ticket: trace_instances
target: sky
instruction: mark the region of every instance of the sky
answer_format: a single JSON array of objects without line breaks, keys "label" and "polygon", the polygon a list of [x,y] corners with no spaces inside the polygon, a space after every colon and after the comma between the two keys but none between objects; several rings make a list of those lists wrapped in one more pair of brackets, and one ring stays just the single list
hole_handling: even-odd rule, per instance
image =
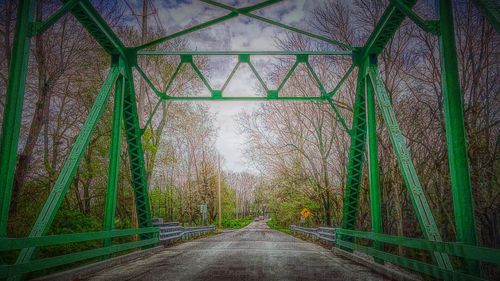
[{"label": "sky", "polygon": [[[278,50],[275,43],[277,38],[282,38],[287,32],[282,29],[244,16],[240,16],[214,26],[190,34],[184,37],[189,43],[190,50],[205,51],[220,51],[224,50],[239,51],[249,51]],[[208,105],[211,112],[216,114],[216,125],[219,129],[216,146],[223,159],[223,168],[227,170],[236,171],[256,172],[244,157],[245,139],[240,133],[236,117],[242,111],[250,112],[258,108],[260,102],[250,101],[210,101],[204,103]],[[167,35],[226,14],[229,11],[198,1],[179,0],[175,1],[158,1],[152,1],[151,9],[156,8],[157,17],[153,16],[148,20],[151,26],[162,26]],[[324,1],[288,0],[254,12],[254,13],[298,28],[308,29],[306,21],[312,10]],[[246,66],[239,68],[225,92],[226,96],[255,96],[258,91],[256,80]],[[218,57],[209,62],[209,71],[207,75],[212,88],[219,89],[237,61],[237,57]],[[243,1],[222,1],[218,1],[234,7],[243,7],[261,2],[249,0]],[[143,0],[128,0],[131,6],[139,13]],[[266,66],[262,63],[255,66],[259,70]]]}]

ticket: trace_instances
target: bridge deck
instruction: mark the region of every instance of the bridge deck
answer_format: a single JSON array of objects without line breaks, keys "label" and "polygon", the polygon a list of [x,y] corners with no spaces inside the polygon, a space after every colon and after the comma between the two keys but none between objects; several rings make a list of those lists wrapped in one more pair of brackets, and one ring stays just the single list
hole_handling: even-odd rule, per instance
[{"label": "bridge deck", "polygon": [[243,229],[224,233],[214,236],[192,241],[168,248],[147,258],[138,260],[100,272],[87,280],[205,280],[236,280],[240,281],[249,280],[386,280],[384,277],[367,268],[335,255],[330,251],[321,247],[268,228],[264,222],[255,222]]}]

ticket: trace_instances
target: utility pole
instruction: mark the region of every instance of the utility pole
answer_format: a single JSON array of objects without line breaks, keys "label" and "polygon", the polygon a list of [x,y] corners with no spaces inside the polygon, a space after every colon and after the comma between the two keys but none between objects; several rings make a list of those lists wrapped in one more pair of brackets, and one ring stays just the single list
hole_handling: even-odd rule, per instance
[{"label": "utility pole", "polygon": [[238,197],[239,192],[237,190],[235,196],[236,198],[235,203],[236,215],[236,219],[238,219],[239,212],[238,203],[238,199],[239,195]]},{"label": "utility pole", "polygon": [[[146,43],[147,39],[148,27],[148,0],[143,0],[142,3],[142,13],[141,40],[141,44],[142,44]],[[145,104],[144,100],[146,95],[146,91],[147,91],[145,83],[143,79],[140,79],[139,92],[138,106],[138,110],[139,122],[142,127],[143,124],[142,119],[144,115],[144,104]]]},{"label": "utility pole", "polygon": [[222,226],[222,218],[221,201],[221,173],[220,160],[220,156],[221,155],[217,154],[218,164],[218,224],[219,230]]}]

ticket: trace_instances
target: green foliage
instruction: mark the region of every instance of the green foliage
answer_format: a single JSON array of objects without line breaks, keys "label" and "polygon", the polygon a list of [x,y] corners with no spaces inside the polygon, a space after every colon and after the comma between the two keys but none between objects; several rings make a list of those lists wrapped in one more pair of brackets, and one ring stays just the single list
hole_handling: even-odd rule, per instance
[{"label": "green foliage", "polygon": [[307,208],[311,211],[312,215],[304,222],[303,226],[309,226],[324,225],[322,214],[321,205],[315,197],[311,197],[307,191],[310,187],[305,183],[290,182],[289,180],[283,180],[283,182],[273,186],[259,188],[256,193],[256,200],[259,204],[268,206],[269,211],[273,212],[271,224],[282,228],[286,228],[292,224],[301,224],[300,219],[300,212],[303,208]]},{"label": "green foliage", "polygon": [[221,204],[222,206],[222,217],[223,221],[228,220],[233,217],[236,211],[236,194],[235,190],[231,188],[224,182],[221,186],[222,200]]},{"label": "green foliage", "polygon": [[283,227],[282,225],[278,224],[278,219],[277,221],[276,215],[272,214],[274,215],[267,221],[267,225],[272,229],[289,234],[291,234],[291,231],[287,228],[289,227]]},{"label": "green foliage", "polygon": [[[102,228],[102,224],[100,218],[83,214],[78,211],[65,209],[61,209],[55,219],[49,232],[49,235],[89,232],[94,231],[100,231]],[[86,242],[52,246],[44,248],[40,250],[40,256],[51,256],[62,255],[60,254],[75,252],[97,247],[101,246],[101,241],[90,241]]]},{"label": "green foliage", "polygon": [[223,228],[239,229],[244,227],[251,223],[253,221],[253,217],[249,216],[246,217],[237,219],[226,219],[226,218],[222,220],[222,224]]},{"label": "green foliage", "polygon": [[61,209],[58,213],[50,230],[49,234],[53,235],[57,234],[74,233],[84,232],[97,231],[101,230],[102,226],[101,219],[90,215],[86,215],[81,213],[81,212],[69,209]]}]

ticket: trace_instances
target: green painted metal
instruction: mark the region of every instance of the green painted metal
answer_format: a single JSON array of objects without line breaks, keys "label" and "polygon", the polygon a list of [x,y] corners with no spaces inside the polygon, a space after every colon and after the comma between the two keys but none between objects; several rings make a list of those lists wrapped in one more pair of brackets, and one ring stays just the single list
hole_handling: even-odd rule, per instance
[{"label": "green painted metal", "polygon": [[240,65],[240,64],[239,60],[232,70],[230,74],[224,83],[220,91],[221,91],[221,95],[222,93],[226,88],[229,83],[233,77]]},{"label": "green painted metal", "polygon": [[[256,77],[263,88],[266,92],[266,94],[269,90],[267,86],[257,71],[253,65],[249,60],[247,63],[251,69],[253,73]],[[222,90],[221,93],[222,95]]]},{"label": "green painted metal", "polygon": [[[141,139],[141,129],[139,123],[133,77],[130,65],[125,65],[124,101],[123,116],[124,120],[127,144],[127,150],[129,158],[134,194],[138,224],[140,228],[150,227],[152,225],[151,220],[151,215],[150,202],[148,194],[148,187],[144,161],[144,156]],[[148,239],[149,235],[143,235],[141,239]]]},{"label": "green painted metal", "polygon": [[30,0],[19,1],[17,8],[16,27],[13,44],[12,56],[9,67],[9,78],[7,88],[3,118],[2,133],[2,137],[0,141],[0,202],[1,206],[0,221],[0,237],[7,235],[7,227],[10,208],[15,170],[17,159],[17,149],[18,145],[22,113],[26,75],[28,62],[30,42],[28,37],[30,29],[30,24],[33,18],[34,1]]},{"label": "green painted metal", "polygon": [[[208,80],[199,69],[194,62],[192,52],[178,52],[171,54],[180,56],[180,61],[169,80],[166,87],[165,92],[159,92],[139,66],[135,66],[143,78],[155,93],[163,100],[202,100],[206,101],[243,100],[251,101],[270,100],[305,101],[323,101],[332,96],[332,93],[327,93],[324,87],[316,73],[308,61],[309,52],[299,52],[295,54],[296,60],[281,82],[277,89],[269,89],[259,73],[252,63],[251,56],[261,54],[236,53],[231,55],[238,55],[239,60],[223,84],[222,89],[213,89]],[[241,64],[247,64],[268,96],[256,97],[228,97],[222,96],[225,90],[239,68]],[[321,93],[321,96],[300,96],[282,97],[278,95],[299,64],[305,64],[311,76]],[[211,94],[211,96],[172,96],[167,94],[171,86],[178,75],[182,66],[188,64],[194,71],[198,78],[202,81],[204,85]],[[210,55],[225,55],[224,52]],[[347,77],[340,81],[343,83]],[[350,70],[347,75],[352,71]]]},{"label": "green painted metal", "polygon": [[282,81],[278,87],[276,91],[278,92],[275,94],[279,93],[286,83],[291,76],[294,72],[299,63],[297,60],[295,62],[287,73]]},{"label": "green painted metal", "polygon": [[[120,159],[121,137],[121,131],[123,120],[123,108],[125,84],[125,79],[123,75],[120,75],[117,79],[115,86],[114,104],[112,126],[112,130],[111,145],[109,157],[108,183],[107,187],[105,208],[104,211],[104,230],[112,230],[114,227],[115,214],[117,195],[118,187],[119,165]],[[104,246],[108,246],[111,245],[111,239],[104,239]]]},{"label": "green painted metal", "polygon": [[336,120],[340,122],[343,127],[348,134],[351,135],[351,131],[352,131],[348,126],[345,120],[340,113],[335,105],[333,100],[330,98],[326,99],[333,110],[335,114],[336,118]]},{"label": "green painted metal", "polygon": [[103,256],[108,256],[115,253],[138,248],[157,244],[159,240],[158,237],[151,238],[127,243],[119,244],[107,247],[98,248],[49,258],[40,259],[12,265],[0,265],[0,278],[3,278],[27,273],[77,262]]},{"label": "green painted metal", "polygon": [[152,120],[158,109],[160,105],[161,104],[165,101],[160,99],[156,104],[153,110],[150,114],[144,126],[141,130],[141,135],[143,135],[145,131],[152,121]]},{"label": "green painted metal", "polygon": [[210,0],[200,0],[200,1],[222,8],[230,11],[234,13],[241,14],[254,19],[273,25],[277,26],[284,29],[304,35],[315,39],[335,45],[348,50],[354,48],[349,45],[339,41],[323,36],[309,32],[287,25],[283,24],[279,22],[262,17],[251,13],[252,9],[242,8],[244,9],[238,9],[222,3]]},{"label": "green painted metal", "polygon": [[340,89],[345,82],[350,76],[350,75],[355,68],[355,64],[352,64],[341,79],[334,89],[326,95],[330,98],[334,98],[333,97]]},{"label": "green painted metal", "polygon": [[[109,26],[92,5],[89,0],[80,0],[77,5],[71,8],[71,12],[75,17],[91,35],[101,46],[105,50],[110,54],[120,54],[124,58],[126,58],[126,49],[124,45],[118,37]],[[64,0],[63,2],[70,2],[68,0]]]},{"label": "green painted metal", "polygon": [[325,101],[326,99],[325,97],[317,96],[310,96],[312,97],[307,96],[289,97],[285,96],[281,97],[274,97],[269,95],[267,96],[261,96],[239,97],[226,97],[208,96],[204,97],[204,96],[199,97],[181,96],[170,96],[165,100],[180,101],[268,101],[272,100],[287,101]]},{"label": "green painted metal", "polygon": [[[398,124],[390,99],[378,71],[377,67],[372,65],[369,72],[369,77],[377,97],[377,101],[387,128],[392,145],[397,158],[400,170],[414,207],[416,216],[419,222],[420,227],[426,239],[433,241],[440,241],[442,240],[431,210],[429,206],[411,158],[410,152],[406,144],[405,139],[400,130]],[[439,266],[446,269],[452,269],[451,263],[448,257],[439,253],[434,253],[434,257]]]},{"label": "green painted metal", "polygon": [[[83,153],[89,142],[91,134],[102,114],[107,104],[112,86],[118,75],[118,67],[112,67],[100,90],[85,122],[70,152],[48,197],[48,198],[39,214],[30,234],[30,237],[39,237],[44,235],[49,229],[65,195],[82,157]],[[22,249],[17,260],[16,264],[20,264],[28,262],[32,257],[35,251],[35,247]]]},{"label": "green painted metal", "polygon": [[148,48],[150,48],[167,41],[208,27],[222,22],[238,16],[240,14],[266,23],[280,27],[284,29],[308,36],[309,37],[341,47],[348,50],[352,49],[352,46],[351,46],[339,41],[309,32],[259,16],[252,13],[254,11],[276,3],[281,2],[281,0],[271,0],[262,2],[255,5],[238,9],[218,2],[207,0],[200,0],[203,2],[231,11],[229,14],[206,22],[195,26],[149,42],[140,46],[136,47],[136,51]]},{"label": "green painted metal", "polygon": [[351,51],[339,51],[335,50],[327,51],[179,51],[157,50],[141,50],[137,52],[137,56],[166,55],[197,55],[204,56],[202,55],[225,56],[234,56],[247,55],[254,56],[252,55],[276,56],[280,55],[287,56],[308,55],[310,56],[314,55],[318,56],[335,55],[342,55],[351,56],[353,52]]},{"label": "green painted metal", "polygon": [[190,61],[192,62],[189,63],[197,75],[202,81],[206,88],[211,92],[213,92],[213,90],[208,81],[201,72],[194,62]]},{"label": "green painted metal", "polygon": [[269,0],[260,3],[233,11],[223,16],[192,27],[183,30],[163,37],[152,41],[142,45],[135,48],[135,51],[150,48],[162,43],[188,34],[211,26],[225,21],[238,16],[242,11],[251,12],[268,6],[283,1],[281,0]]},{"label": "green painted metal", "polygon": [[[477,244],[472,194],[467,152],[467,148],[463,108],[463,95],[460,86],[453,20],[453,12],[451,0],[438,0],[438,8],[440,19],[440,55],[442,86],[443,104],[448,154],[454,210],[457,241],[473,245]],[[475,262],[466,260],[467,271],[472,274],[479,275],[479,265]]]},{"label": "green painted metal", "polygon": [[28,247],[41,247],[80,242],[112,238],[149,233],[158,233],[160,228],[152,227],[147,228],[127,229],[92,232],[75,233],[35,237],[13,238],[0,238],[0,251],[6,251],[22,249]]},{"label": "green painted metal", "polygon": [[168,98],[168,96],[166,94],[172,85],[172,84],[174,80],[178,74],[183,64],[182,62],[178,64],[172,76],[169,80],[166,87],[165,92],[162,94],[165,96],[164,99]]},{"label": "green painted metal", "polygon": [[487,19],[488,21],[493,27],[497,33],[500,33],[500,5],[498,1],[494,0],[475,0],[473,1],[481,12]]},{"label": "green painted metal", "polygon": [[[142,68],[137,65],[134,66],[134,67],[138,72],[141,76],[146,82],[150,88],[155,94],[161,98],[165,99],[166,97],[166,95],[158,90],[147,76],[142,69]],[[176,75],[175,73],[174,75]]]},{"label": "green painted metal", "polygon": [[462,257],[495,264],[500,264],[500,250],[496,249],[473,246],[461,243],[453,242],[443,242],[399,236],[388,235],[379,233],[340,229],[336,229],[336,234],[341,235],[347,235],[355,237],[388,243],[416,249],[438,252],[444,253],[458,257]]},{"label": "green painted metal", "polygon": [[487,280],[474,276],[465,274],[458,271],[454,271],[449,269],[444,269],[440,267],[420,261],[415,260],[395,255],[368,247],[357,244],[351,242],[340,240],[335,241],[339,245],[337,246],[348,249],[360,251],[377,258],[382,259],[396,265],[428,275],[432,277],[444,280],[464,280],[485,281]]},{"label": "green painted metal", "polygon": [[[371,34],[367,41],[363,47],[360,56],[360,61],[367,59],[370,54],[378,55],[384,49],[386,45],[393,36],[405,18],[406,17],[405,13],[400,10],[392,1],[386,9]],[[401,0],[401,2],[405,4],[407,8],[411,9],[415,4],[417,0]]]},{"label": "green painted metal", "polygon": [[[347,229],[355,229],[357,222],[358,216],[359,196],[362,177],[365,150],[366,146],[366,107],[365,92],[366,66],[360,65],[358,73],[356,95],[353,112],[353,118],[351,134],[351,139],[349,155],[349,160],[347,170],[347,177],[345,190],[344,194],[342,228]],[[350,236],[344,239],[351,240]]]},{"label": "green painted metal", "polygon": [[30,36],[35,36],[40,34],[44,32],[54,24],[62,17],[68,13],[80,0],[71,0],[65,3],[55,12],[44,21],[42,22],[33,22],[32,30],[30,32]]},{"label": "green painted metal", "polygon": [[418,26],[424,30],[424,31],[436,34],[440,33],[439,32],[439,27],[436,25],[437,21],[429,20],[425,20],[418,15],[401,0],[392,0],[392,3],[409,18]]},{"label": "green painted metal", "polygon": [[306,61],[305,64],[311,75],[315,81],[319,89],[322,96],[326,96],[327,94],[325,89],[323,85],[319,79],[319,78],[312,67],[308,61]]},{"label": "green painted metal", "polygon": [[[377,131],[377,127],[374,89],[372,84],[366,81],[370,79],[364,79],[365,83],[364,87],[365,91],[367,127],[368,147],[368,167],[369,189],[370,206],[371,226],[372,231],[376,233],[383,233],[382,222],[382,216],[381,197],[379,172],[378,153]],[[383,250],[383,245],[375,240],[373,247],[378,250]],[[371,67],[376,67],[376,62],[369,62]],[[379,259],[375,259],[376,262],[383,263],[383,261]]]},{"label": "green painted metal", "polygon": [[[254,11],[282,1],[270,0],[239,9],[211,0],[201,0],[206,3],[230,11],[226,15],[132,48],[126,47],[88,0],[63,0],[63,5],[43,22],[32,22],[33,0],[20,0],[18,8],[12,60],[9,69],[9,78],[0,149],[0,201],[1,205],[0,226],[0,251],[21,249],[16,265],[0,265],[0,277],[12,276],[101,256],[129,249],[152,245],[158,242],[158,230],[151,227],[151,214],[141,138],[161,104],[168,100],[257,101],[327,101],[332,108],[338,121],[350,135],[351,142],[344,200],[342,229],[337,232],[338,246],[346,249],[363,251],[379,260],[385,260],[438,278],[460,280],[481,280],[469,274],[478,274],[477,260],[500,264],[499,250],[476,247],[473,208],[467,159],[463,114],[463,102],[459,84],[451,0],[438,0],[440,21],[425,20],[411,10],[417,0],[392,0],[364,46],[356,48],[335,40],[256,15]],[[58,177],[29,237],[16,239],[5,237],[12,187],[15,166],[29,47],[29,36],[41,34],[70,11],[88,32],[112,57],[112,67]],[[387,93],[374,62],[375,57],[379,55],[407,16],[424,30],[440,36],[441,65],[446,129],[458,243],[442,242],[413,165],[405,140],[400,131]],[[107,199],[105,208],[104,231],[100,232],[44,236],[52,222],[71,181],[94,127],[106,105],[116,79]],[[181,51],[145,50],[167,41],[236,17],[241,15],[338,46],[342,50],[317,51]],[[375,100],[375,96],[390,136],[406,186],[409,191],[425,240],[381,234],[380,190],[378,168]],[[140,229],[128,230],[112,230],[118,177],[121,125],[122,121],[124,125],[138,219]],[[353,63],[332,91],[327,92],[308,60],[311,55],[352,55]],[[136,62],[138,56],[160,55],[179,56],[181,60],[163,91],[158,90]],[[270,90],[252,63],[252,55],[282,55],[295,56],[295,61],[277,88]],[[220,89],[214,89],[192,59],[198,56],[238,56],[238,62]],[[249,97],[224,97],[224,91],[242,62],[247,64],[268,95]],[[167,94],[184,63],[191,67],[212,95],[205,97],[171,96]],[[285,97],[278,95],[299,64],[304,64],[321,92],[320,96]],[[139,125],[133,79],[132,66],[136,69],[152,90],[160,98],[142,129]],[[356,226],[367,133],[368,137],[368,167],[372,232],[367,233],[354,230]],[[44,246],[79,242],[103,239],[106,247],[46,259],[30,261],[35,249]],[[351,130],[347,125],[332,98],[350,76],[355,67],[359,69]],[[383,252],[382,242],[431,251],[437,266]],[[499,6],[491,0],[475,0],[477,5],[498,33],[499,27]],[[465,258],[469,275],[453,270],[447,254]],[[111,237],[141,234],[142,241],[110,246]],[[371,248],[352,243],[354,237],[370,239],[374,242]]]}]

